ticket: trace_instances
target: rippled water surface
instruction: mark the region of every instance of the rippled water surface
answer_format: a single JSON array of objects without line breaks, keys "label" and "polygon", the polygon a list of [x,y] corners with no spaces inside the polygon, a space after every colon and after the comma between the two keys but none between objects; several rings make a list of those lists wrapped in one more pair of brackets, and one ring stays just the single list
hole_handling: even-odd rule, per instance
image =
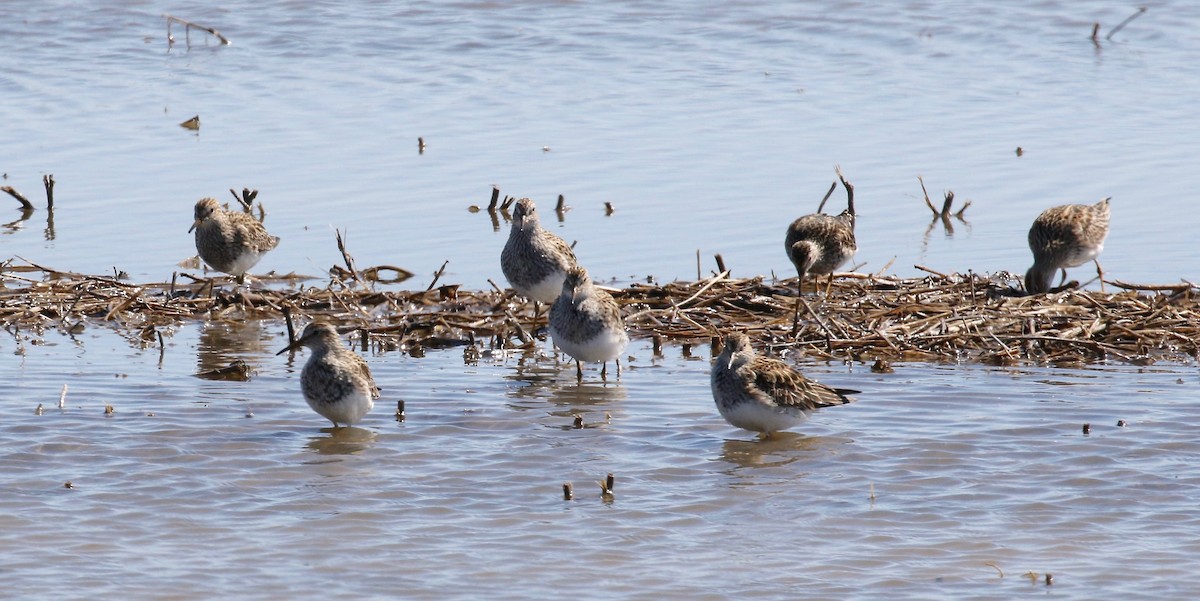
[{"label": "rippled water surface", "polygon": [[[104,330],[24,348],[0,425],[3,561],[9,595],[25,599],[56,590],[96,597],[210,598],[219,592],[263,599],[407,595],[422,598],[603,598],[629,596],[672,598],[897,596],[1011,598],[1052,593],[1073,598],[1186,598],[1195,594],[1196,490],[1195,368],[1004,369],[965,365],[903,365],[893,374],[873,374],[862,365],[806,364],[807,373],[829,383],[863,390],[856,403],[818,413],[800,430],[763,443],[725,424],[711,404],[705,357],[686,358],[677,346],[658,357],[636,344],[619,381],[602,382],[594,369],[577,385],[573,367],[541,354],[487,357],[471,366],[454,350],[413,358],[397,352],[367,355],[385,396],[360,426],[334,432],[304,404],[298,389],[298,365],[272,353],[285,344],[281,325],[225,329],[226,351],[244,358],[256,371],[250,382],[207,381],[190,375],[217,358],[207,327],[184,327],[168,338],[165,351],[142,349]],[[602,500],[597,481],[615,474],[615,497]],[[395,400],[405,400],[406,421],[394,419]],[[56,408],[62,382],[69,384],[64,409]],[[562,483],[573,483],[576,499],[563,500]]]},{"label": "rippled water surface", "polygon": [[[695,278],[697,250],[709,271],[718,252],[739,276],[791,272],[781,244],[787,222],[814,209],[840,166],[856,187],[860,270],[915,275],[917,263],[940,271],[1023,271],[1030,262],[1024,236],[1033,217],[1048,205],[1113,197],[1113,226],[1102,260],[1109,279],[1166,283],[1197,278],[1199,157],[1200,6],[1159,1],[1110,40],[1104,36],[1136,9],[1110,3],[519,2],[393,3],[238,2],[184,8],[155,2],[6,3],[0,29],[0,172],[39,207],[26,220],[0,197],[0,255],[90,274],[124,270],[136,281],[168,281],[194,249],[187,230],[195,200],[243,187],[259,189],[270,229],[284,240],[256,270],[320,275],[340,260],[332,229],[343,229],[359,265],[395,264],[416,272],[418,288],[447,260],[443,281],[480,289],[502,280],[497,259],[506,233],[466,207],[486,204],[494,183],[505,194],[530,197],[598,279]],[[852,405],[820,412],[796,431],[765,443],[727,425],[712,407],[706,354],[669,346],[661,359],[636,340],[619,381],[574,380],[574,368],[545,355],[494,355],[466,365],[459,350],[367,355],[385,398],[359,427],[332,433],[299,394],[299,361],[273,354],[285,345],[281,323],[184,323],[148,348],[96,322],[73,338],[51,332],[43,339],[12,329],[0,342],[7,391],[0,426],[0,572],[11,598],[668,598],[1195,598],[1199,530],[1195,365],[1071,369],[899,364],[894,375],[788,357],[821,381],[864,391]],[[930,224],[917,175],[938,204],[945,189],[972,203],[961,220]],[[176,25],[168,48],[164,12],[215,27],[234,41],[230,47]],[[236,358],[252,365],[248,383],[195,378]],[[57,178],[55,212],[43,208],[41,176]],[[573,207],[559,224],[550,210],[558,193]],[[597,480],[615,474],[615,497],[601,499]],[[576,499],[563,501],[562,483],[573,482]],[[177,125],[198,114],[199,133]],[[407,420],[391,415],[402,398]]]}]

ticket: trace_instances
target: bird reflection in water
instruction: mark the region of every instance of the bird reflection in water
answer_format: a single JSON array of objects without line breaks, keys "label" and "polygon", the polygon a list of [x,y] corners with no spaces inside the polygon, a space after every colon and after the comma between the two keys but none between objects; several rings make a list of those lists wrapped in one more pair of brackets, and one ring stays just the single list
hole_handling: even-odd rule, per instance
[{"label": "bird reflection in water", "polygon": [[327,427],[320,430],[321,434],[310,438],[306,446],[308,450],[324,455],[351,455],[358,454],[369,448],[375,443],[377,436],[376,432],[363,428],[350,426],[337,428]]},{"label": "bird reflection in water", "polygon": [[805,435],[784,430],[767,439],[741,440],[726,440],[723,445],[720,459],[740,467],[778,467],[787,465],[801,459],[825,453],[830,447],[847,443],[849,441],[842,438]]}]

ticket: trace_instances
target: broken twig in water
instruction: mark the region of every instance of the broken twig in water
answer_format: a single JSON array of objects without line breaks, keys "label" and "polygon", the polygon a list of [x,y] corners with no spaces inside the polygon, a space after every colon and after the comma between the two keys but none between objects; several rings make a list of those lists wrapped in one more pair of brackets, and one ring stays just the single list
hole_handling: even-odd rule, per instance
[{"label": "broken twig in water", "polygon": [[35,208],[30,201],[21,193],[11,186],[2,186],[0,190],[8,194],[20,202],[23,210],[32,210]]},{"label": "broken twig in water", "polygon": [[43,176],[43,181],[46,192],[47,200],[47,209],[52,211],[54,207],[54,202],[53,189],[55,185],[55,180],[53,174],[48,174]]},{"label": "broken twig in water", "polygon": [[[1131,22],[1135,19],[1143,14],[1148,10],[1147,7],[1139,7],[1138,10],[1116,26],[1105,36],[1105,39],[1111,41],[1112,37]],[[1095,38],[1095,30],[1093,33],[1093,39]],[[1098,23],[1097,28],[1098,30]]]},{"label": "broken twig in water", "polygon": [[223,45],[231,45],[231,41],[214,28],[201,25],[176,17],[169,15],[163,15],[168,24],[168,37],[169,43],[175,42],[171,33],[171,23],[178,23],[185,26],[185,38],[190,46],[190,29],[193,28],[199,29],[212,35],[219,39]]}]

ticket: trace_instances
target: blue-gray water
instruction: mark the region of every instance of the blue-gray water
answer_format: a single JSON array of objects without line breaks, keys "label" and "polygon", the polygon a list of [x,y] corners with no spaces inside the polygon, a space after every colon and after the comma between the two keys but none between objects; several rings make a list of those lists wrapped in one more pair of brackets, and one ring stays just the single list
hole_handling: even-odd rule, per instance
[{"label": "blue-gray water", "polygon": [[[136,281],[166,281],[195,250],[186,232],[195,200],[244,187],[259,188],[269,228],[284,240],[255,270],[320,274],[339,261],[332,228],[344,229],[359,265],[396,264],[417,272],[418,287],[447,259],[446,281],[481,289],[502,281],[497,258],[505,236],[467,206],[486,204],[492,188],[538,201],[548,222],[558,193],[574,208],[558,228],[596,278],[695,278],[697,249],[708,271],[719,252],[738,276],[790,272],[781,243],[787,222],[814,209],[840,166],[856,189],[861,270],[913,275],[917,263],[942,271],[1024,271],[1027,225],[1046,206],[1113,196],[1113,227],[1101,260],[1110,279],[1162,283],[1197,279],[1197,185],[1200,6],[1161,1],[1108,41],[1103,36],[1136,8],[1099,2],[995,4],[651,3],[226,3],[214,8],[142,3],[5,3],[0,31],[0,172],[40,207],[29,220],[0,229],[0,255],[93,274],[124,270]],[[766,445],[723,423],[711,404],[704,357],[685,360],[675,346],[659,361],[639,342],[619,383],[574,385],[572,368],[547,358],[494,357],[465,366],[458,351],[369,356],[386,398],[360,427],[333,439],[299,396],[296,365],[273,353],[283,346],[282,325],[267,321],[236,328],[187,323],[169,337],[163,359],[94,323],[77,340],[51,333],[41,345],[13,330],[0,341],[8,384],[0,433],[0,571],[13,598],[127,596],[141,598],[614,598],[1015,598],[1192,598],[1196,593],[1196,366],[1095,366],[1082,370],[903,364],[891,375],[791,358],[820,380],[864,391],[856,404],[819,413],[792,435]],[[939,223],[931,230],[916,176],[921,175],[938,205],[946,188],[972,203],[950,237]],[[215,27],[234,41],[225,48],[198,31],[168,48],[164,12]],[[242,357],[258,370],[250,382],[210,382],[191,375]],[[40,177],[57,179],[53,237],[48,235]],[[605,504],[595,483],[609,471],[617,476],[616,498]],[[408,402],[405,424],[390,417],[396,398]],[[202,120],[198,135],[177,125],[195,114]],[[574,482],[578,500],[561,501],[564,481]],[[65,412],[55,407],[63,383],[69,385]],[[594,428],[571,429],[575,412]],[[1100,21],[1099,48],[1088,37]]]}]

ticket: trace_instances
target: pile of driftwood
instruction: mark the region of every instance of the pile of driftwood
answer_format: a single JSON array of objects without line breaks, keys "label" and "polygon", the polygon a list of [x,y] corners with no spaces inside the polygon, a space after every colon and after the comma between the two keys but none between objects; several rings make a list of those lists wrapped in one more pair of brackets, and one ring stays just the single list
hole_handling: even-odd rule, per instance
[{"label": "pile of driftwood", "polygon": [[[741,329],[772,349],[796,348],[807,354],[832,360],[965,361],[1069,365],[1105,361],[1145,364],[1161,360],[1188,362],[1200,355],[1200,305],[1194,285],[1140,286],[1111,282],[1120,292],[1070,291],[1023,297],[1011,287],[1018,279],[1011,274],[938,274],[908,279],[853,273],[838,275],[828,293],[806,293],[797,303],[795,280],[731,279],[722,274],[693,282],[674,282],[663,285],[636,283],[614,291],[632,336],[653,339],[656,352],[665,341],[690,347],[709,344],[725,331]],[[282,320],[294,332],[293,322],[319,317],[359,332],[362,345],[419,354],[424,348],[464,347],[464,353],[490,348],[511,348],[530,344],[545,326],[546,306],[535,314],[533,305],[498,288],[472,292],[454,284],[437,285],[437,278],[424,290],[386,290],[378,281],[335,269],[328,280],[296,275],[259,277],[252,288],[237,288],[227,280],[178,276],[171,282],[131,284],[115,276],[83,275],[12,260],[0,264],[0,321],[13,336],[39,337],[51,330],[73,335],[92,325],[107,325],[153,345],[160,328],[194,320]]]}]

